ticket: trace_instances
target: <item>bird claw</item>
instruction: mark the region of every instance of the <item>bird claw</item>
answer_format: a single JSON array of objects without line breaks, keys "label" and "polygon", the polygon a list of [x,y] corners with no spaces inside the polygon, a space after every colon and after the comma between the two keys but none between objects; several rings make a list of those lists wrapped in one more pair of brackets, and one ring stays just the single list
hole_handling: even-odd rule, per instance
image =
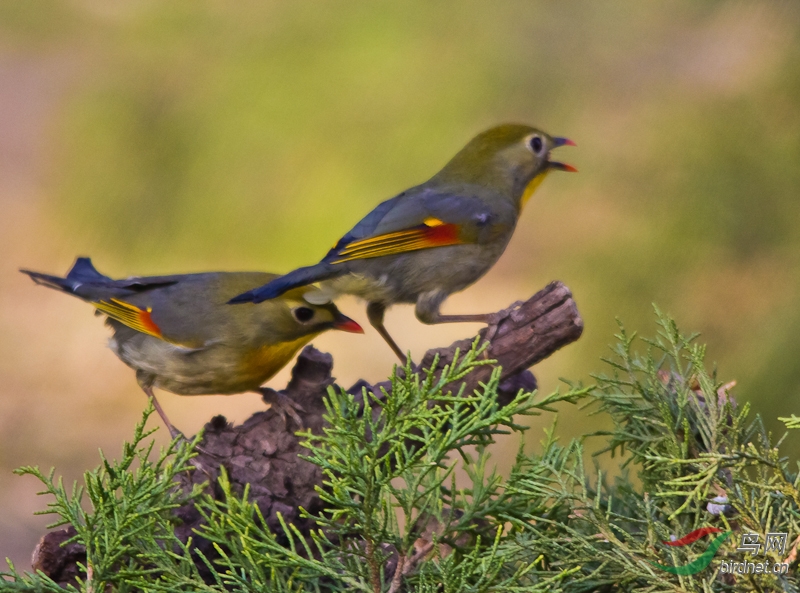
[{"label": "bird claw", "polygon": [[284,422],[287,423],[287,416],[291,417],[299,428],[303,429],[303,421],[297,412],[305,413],[305,409],[283,393],[274,390],[270,388],[261,388],[262,401],[269,404],[276,413],[280,415]]},{"label": "bird claw", "polygon": [[496,335],[501,322],[510,316],[514,309],[522,303],[522,301],[517,301],[509,307],[505,309],[489,315],[487,319],[487,329],[484,337],[484,341],[491,342]]}]

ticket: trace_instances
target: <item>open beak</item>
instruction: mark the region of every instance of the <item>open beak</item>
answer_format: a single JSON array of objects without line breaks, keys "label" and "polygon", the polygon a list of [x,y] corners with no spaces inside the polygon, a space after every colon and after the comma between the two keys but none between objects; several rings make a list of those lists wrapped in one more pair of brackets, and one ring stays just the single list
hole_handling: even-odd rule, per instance
[{"label": "open beak", "polygon": [[[568,172],[578,172],[577,168],[571,165],[564,163],[553,161],[548,161],[548,169],[555,169]],[[552,137],[554,148],[557,148],[563,146],[576,146],[576,143],[569,139],[564,137]]]},{"label": "open beak", "polygon": [[548,168],[560,170],[568,172],[578,172],[577,168],[569,164],[563,163],[562,162],[548,161]]},{"label": "open beak", "polygon": [[335,329],[351,333],[356,333],[363,334],[364,332],[363,328],[354,320],[346,316],[339,312],[335,318],[332,327]]}]

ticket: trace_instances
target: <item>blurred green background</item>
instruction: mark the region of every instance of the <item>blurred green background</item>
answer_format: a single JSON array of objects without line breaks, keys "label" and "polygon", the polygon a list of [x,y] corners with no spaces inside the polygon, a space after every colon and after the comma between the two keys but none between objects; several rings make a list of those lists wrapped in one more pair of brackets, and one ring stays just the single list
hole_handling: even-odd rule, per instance
[{"label": "blurred green background", "polygon": [[[536,367],[540,385],[549,392],[561,377],[587,380],[613,340],[617,317],[646,334],[654,333],[652,301],[674,315],[686,331],[700,331],[722,378],[738,380],[737,394],[778,429],[774,417],[800,411],[800,233],[800,5],[795,1],[668,1],[348,2],[57,0],[8,0],[0,4],[0,405],[0,555],[25,566],[47,520],[31,514],[45,505],[32,478],[15,478],[9,471],[23,464],[55,465],[70,481],[97,462],[97,447],[114,456],[146,404],[131,372],[104,347],[108,333],[86,304],[33,285],[17,267],[64,273],[77,255],[91,255],[101,272],[119,276],[225,269],[258,269],[281,272],[316,261],[336,239],[378,202],[429,177],[475,133],[500,122],[521,121],[576,140],[579,147],[558,154],[581,170],[579,175],[551,175],[529,204],[506,254],[487,277],[446,304],[445,311],[480,312],[501,308],[558,278],[570,286],[586,322],[583,339]],[[325,335],[315,344],[336,354],[335,374],[346,387],[360,377],[375,380],[388,376],[394,356],[374,332],[365,336]],[[262,406],[257,395],[185,398],[162,393],[161,400],[176,425],[191,434],[216,412],[240,421]],[[415,321],[411,307],[399,306],[386,318],[389,330],[416,355],[468,335],[479,326],[425,327]],[[603,421],[570,410],[560,423],[565,437],[590,430]],[[341,307],[366,326],[363,306],[346,298]],[[542,434],[537,428],[528,435],[533,448]],[[284,384],[288,370],[270,384]]]}]

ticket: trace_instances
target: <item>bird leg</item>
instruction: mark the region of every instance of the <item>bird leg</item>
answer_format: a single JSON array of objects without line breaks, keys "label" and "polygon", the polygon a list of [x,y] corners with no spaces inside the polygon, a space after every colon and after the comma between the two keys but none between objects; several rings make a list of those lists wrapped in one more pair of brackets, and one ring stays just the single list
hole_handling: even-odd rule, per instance
[{"label": "bird leg", "polygon": [[415,313],[418,320],[425,324],[455,323],[462,322],[472,322],[489,324],[498,323],[501,319],[497,319],[498,313],[480,314],[444,315],[440,313],[440,309],[441,305],[448,295],[445,291],[438,290],[420,294],[416,302]]},{"label": "bird leg", "polygon": [[166,426],[172,438],[174,439],[179,437],[186,440],[184,435],[171,423],[156,397],[151,386],[142,386],[142,388],[152,403],[156,411],[159,415]]},{"label": "bird leg", "polygon": [[445,315],[439,314],[431,321],[420,319],[423,323],[430,324],[465,322],[473,322],[489,324],[493,323],[496,314],[472,314],[450,315]]},{"label": "bird leg", "polygon": [[292,418],[300,429],[304,427],[298,412],[305,412],[304,408],[283,393],[279,392],[267,387],[263,387],[258,390],[262,396],[262,400],[266,403],[270,404],[272,409],[282,417],[285,424],[287,415]]},{"label": "bird leg", "polygon": [[498,312],[485,314],[444,315],[439,312],[441,304],[447,295],[439,292],[424,295],[417,301],[415,313],[417,317],[422,323],[430,324],[472,322],[487,324],[488,328],[484,337],[484,341],[491,341],[495,335],[500,322],[509,316],[512,310],[520,303],[516,303],[507,309]]},{"label": "bird leg", "polygon": [[370,324],[374,327],[396,355],[403,365],[407,363],[407,358],[397,344],[389,334],[384,325],[383,321],[386,308],[384,304],[377,302],[370,302],[367,307],[367,313]]},{"label": "bird leg", "polygon": [[[156,411],[159,415],[166,426],[173,440],[178,438],[185,442],[189,443],[189,441],[182,432],[177,429],[170,421],[154,394],[152,386],[148,385],[141,387],[152,403]],[[204,472],[211,478],[211,475],[205,465],[199,461],[199,458],[195,458],[193,462],[196,468]],[[212,453],[197,444],[194,449],[198,452],[211,457],[219,459],[218,455]]]},{"label": "bird leg", "polygon": [[453,323],[467,322],[484,323],[488,325],[484,339],[486,341],[491,341],[497,330],[497,325],[506,315],[498,318],[498,313],[484,314],[443,315],[438,313],[431,321],[420,319],[423,323],[430,324]]}]

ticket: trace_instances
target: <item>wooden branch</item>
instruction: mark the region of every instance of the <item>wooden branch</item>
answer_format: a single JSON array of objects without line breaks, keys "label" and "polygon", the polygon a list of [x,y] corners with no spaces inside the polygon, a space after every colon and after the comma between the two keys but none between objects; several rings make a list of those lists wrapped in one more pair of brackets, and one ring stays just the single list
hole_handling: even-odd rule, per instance
[{"label": "wooden branch", "polygon": [[[575,341],[582,335],[583,323],[569,289],[560,282],[553,282],[524,302],[519,302],[498,313],[499,323],[480,330],[479,337],[490,341],[486,354],[487,358],[495,359],[502,368],[501,383],[501,403],[507,403],[521,388],[531,390],[536,388],[535,378],[526,370],[566,345]],[[474,338],[457,341],[447,348],[428,350],[419,367],[426,370],[432,365],[435,354],[439,355],[438,369],[450,363],[457,347],[462,354],[471,347]],[[492,367],[479,367],[468,375],[468,391],[474,388],[478,383],[487,381],[492,371]]]},{"label": "wooden branch", "polygon": [[[310,521],[299,516],[299,506],[314,514],[321,510],[322,505],[315,488],[322,483],[322,474],[318,467],[298,457],[305,451],[294,433],[298,428],[291,419],[283,417],[275,410],[269,409],[255,414],[239,426],[232,425],[222,416],[213,417],[205,427],[202,449],[196,459],[197,470],[187,480],[192,483],[209,482],[208,493],[220,495],[215,486],[221,465],[226,468],[234,491],[240,495],[249,484],[251,500],[258,505],[270,528],[279,534],[278,513],[304,533],[313,527]],[[482,330],[479,335],[490,342],[486,355],[503,367],[499,398],[502,404],[510,401],[520,389],[531,390],[536,388],[536,380],[528,368],[581,336],[583,324],[569,289],[560,282],[553,282],[526,301],[515,304],[496,315],[498,322]],[[303,407],[299,414],[304,428],[321,435],[324,424],[324,397],[329,386],[336,387],[332,376],[333,358],[308,345],[297,358],[289,385],[279,393]],[[78,574],[73,569],[76,557],[80,557],[81,549],[59,547],[56,543],[65,540],[65,529],[45,534],[34,552],[35,567],[50,575],[50,566],[58,567],[58,576]],[[210,559],[217,555],[211,544],[192,531],[202,523],[200,515],[193,505],[187,505],[175,511],[180,522],[175,534],[184,541],[191,535],[195,545]],[[473,337],[427,352],[416,369],[429,369],[438,353],[437,370],[452,361],[457,349],[462,353],[470,349]],[[388,382],[371,385],[361,379],[347,391],[361,396],[364,388],[375,393],[391,389]],[[469,390],[488,378],[492,367],[479,367],[466,378]],[[265,388],[266,399],[274,399],[275,393]]]}]

